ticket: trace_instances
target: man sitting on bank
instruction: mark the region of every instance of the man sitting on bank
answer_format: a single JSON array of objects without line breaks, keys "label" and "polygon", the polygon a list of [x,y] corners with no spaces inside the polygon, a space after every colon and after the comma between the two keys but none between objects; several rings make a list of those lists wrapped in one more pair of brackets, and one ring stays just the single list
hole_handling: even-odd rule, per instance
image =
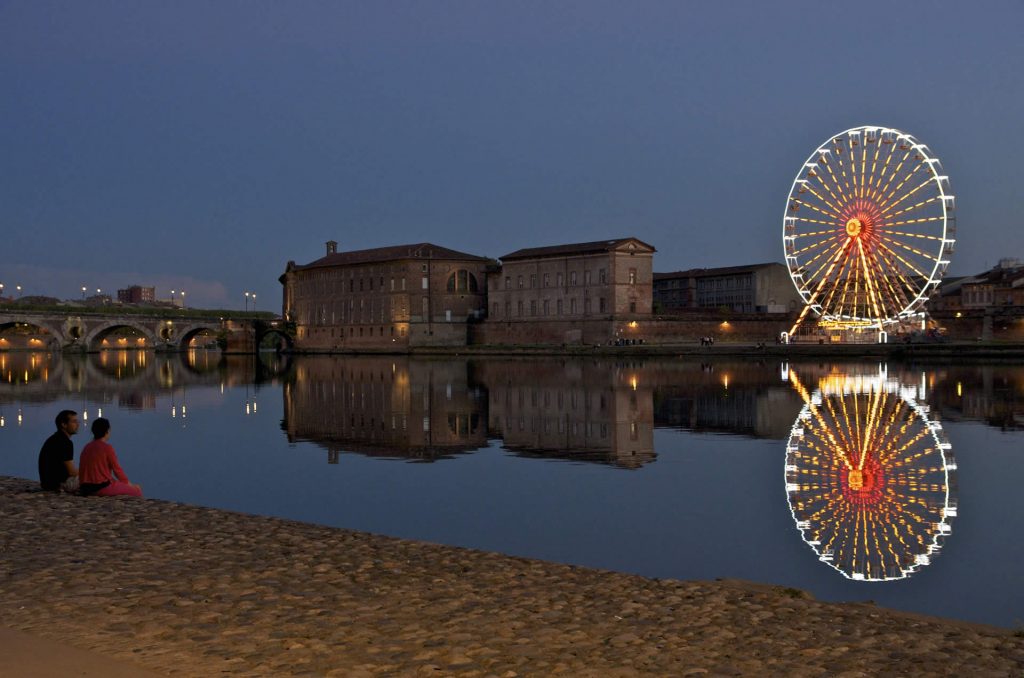
[{"label": "man sitting on bank", "polygon": [[62,491],[70,493],[76,492],[79,486],[78,471],[74,463],[74,447],[70,437],[78,432],[79,420],[75,411],[63,410],[55,418],[57,431],[45,441],[39,454],[38,461],[39,478],[42,489],[57,492]]}]

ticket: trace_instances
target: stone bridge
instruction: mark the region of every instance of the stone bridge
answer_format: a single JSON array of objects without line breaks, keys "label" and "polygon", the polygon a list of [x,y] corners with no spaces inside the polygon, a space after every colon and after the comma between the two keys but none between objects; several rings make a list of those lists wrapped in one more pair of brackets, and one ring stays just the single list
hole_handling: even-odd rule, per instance
[{"label": "stone bridge", "polygon": [[[145,348],[174,351],[187,350],[192,339],[203,333],[226,339],[226,352],[251,353],[256,351],[266,335],[278,335],[289,349],[292,345],[292,337],[284,321],[255,317],[220,318],[207,316],[189,316],[186,311],[173,316],[161,315],[102,313],[81,313],[54,311],[31,311],[0,307],[0,333],[17,326],[26,326],[40,330],[32,347],[53,350],[77,350],[90,352],[111,348]],[[130,338],[120,337],[112,341],[108,337],[116,331],[130,329],[134,335]]]}]

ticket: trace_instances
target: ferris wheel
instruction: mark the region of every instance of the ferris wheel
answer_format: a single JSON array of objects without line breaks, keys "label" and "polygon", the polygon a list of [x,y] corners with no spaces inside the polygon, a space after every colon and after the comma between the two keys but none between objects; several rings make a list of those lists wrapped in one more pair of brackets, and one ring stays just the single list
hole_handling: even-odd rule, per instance
[{"label": "ferris wheel", "polygon": [[819,316],[819,323],[835,327],[883,327],[916,316],[945,273],[955,241],[955,200],[939,160],[913,136],[892,128],[863,126],[843,131],[816,148],[799,171],[791,187],[784,216],[783,243],[788,271],[805,305],[791,335],[811,310]]},{"label": "ferris wheel", "polygon": [[831,374],[821,379],[814,393],[809,393],[792,369],[787,376],[806,403],[791,431],[786,452],[786,486],[791,512],[804,541],[818,554],[818,558],[852,580],[881,581],[906,578],[931,562],[951,532],[951,520],[958,514],[955,496],[956,464],[940,423],[931,418],[928,406],[921,402],[919,389],[882,374],[876,376]]}]

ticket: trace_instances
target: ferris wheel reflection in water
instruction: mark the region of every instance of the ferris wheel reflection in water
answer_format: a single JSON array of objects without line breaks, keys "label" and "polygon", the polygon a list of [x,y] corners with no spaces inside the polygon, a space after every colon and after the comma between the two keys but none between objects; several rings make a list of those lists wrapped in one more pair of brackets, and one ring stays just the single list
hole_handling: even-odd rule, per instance
[{"label": "ferris wheel reflection in water", "polygon": [[950,520],[956,516],[955,481],[956,464],[940,423],[931,417],[929,408],[924,402],[924,384],[916,385],[890,377],[882,365],[876,374],[825,374],[812,391],[794,370],[784,366],[783,373],[805,403],[792,429],[786,448],[785,477],[790,510],[802,537],[820,559],[849,579],[863,581],[903,580],[930,563],[951,531]]}]

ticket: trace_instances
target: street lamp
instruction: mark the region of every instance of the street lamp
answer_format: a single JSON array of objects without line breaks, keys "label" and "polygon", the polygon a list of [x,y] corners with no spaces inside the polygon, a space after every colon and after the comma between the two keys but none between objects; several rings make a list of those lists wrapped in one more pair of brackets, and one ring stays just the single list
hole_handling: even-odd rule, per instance
[{"label": "street lamp", "polygon": [[22,289],[22,287],[19,283],[19,285],[16,285],[16,289],[18,297],[19,298],[20,298]]},{"label": "street lamp", "polygon": [[248,301],[250,296],[250,292],[246,291],[245,293],[244,291],[245,301],[245,310],[248,311]]},{"label": "street lamp", "polygon": [[86,293],[86,286],[83,285],[81,288],[83,301],[85,299]]},{"label": "street lamp", "polygon": [[253,307],[252,309],[254,313],[256,310],[256,294],[252,292]]},{"label": "street lamp", "polygon": [[181,308],[184,309],[185,307],[185,297],[186,293],[183,289],[181,292]]}]

